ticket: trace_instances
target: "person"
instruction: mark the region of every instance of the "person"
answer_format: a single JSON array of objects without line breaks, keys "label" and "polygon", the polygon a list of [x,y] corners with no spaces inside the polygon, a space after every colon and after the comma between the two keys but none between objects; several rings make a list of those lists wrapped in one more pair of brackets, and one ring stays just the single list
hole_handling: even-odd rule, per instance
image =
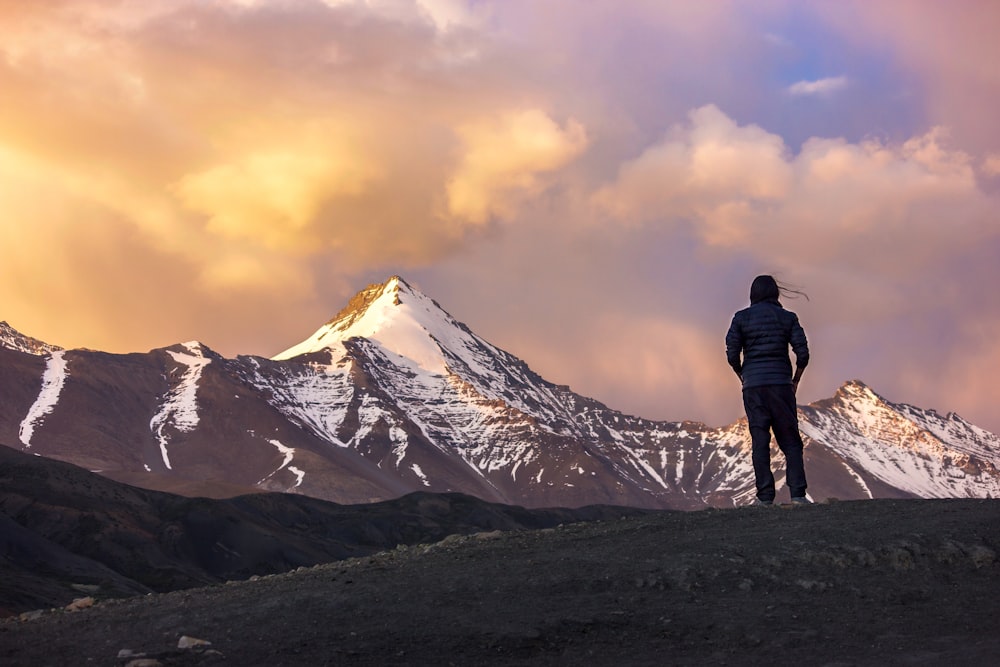
[{"label": "person", "polygon": [[[752,460],[755,477],[757,505],[772,505],[775,499],[775,483],[770,463],[771,430],[786,460],[786,481],[793,504],[810,503],[806,496],[807,485],[803,459],[803,444],[798,427],[796,392],[804,370],[809,362],[809,351],[806,336],[796,314],[784,308],[779,300],[780,295],[803,294],[782,286],[770,275],[760,275],[753,280],[750,290],[750,306],[735,313],[726,337],[727,361],[741,379],[743,398],[752,444]],[[793,376],[788,346],[795,354],[796,368]]]}]

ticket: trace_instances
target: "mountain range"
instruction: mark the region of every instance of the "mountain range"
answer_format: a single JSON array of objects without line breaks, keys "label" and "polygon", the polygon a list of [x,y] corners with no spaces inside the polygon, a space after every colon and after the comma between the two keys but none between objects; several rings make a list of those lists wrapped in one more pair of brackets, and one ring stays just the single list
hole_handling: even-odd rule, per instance
[{"label": "mountain range", "polygon": [[[196,340],[142,353],[118,354],[82,349],[68,350],[36,340],[0,322],[0,444],[29,453],[64,461],[134,486],[192,496],[224,498],[262,491],[296,493],[341,503],[372,503],[416,492],[459,492],[492,502],[529,507],[577,507],[596,504],[679,509],[740,506],[754,498],[748,434],[744,419],[719,429],[694,421],[656,421],[630,416],[540,377],[523,361],[484,340],[405,280],[395,277],[360,291],[337,315],[305,340],[270,359],[246,354],[227,359]],[[887,400],[858,380],[843,384],[831,398],[799,407],[812,498],[997,497],[1000,493],[1000,438],[958,417]],[[783,481],[782,456],[774,456],[777,480]]]}]

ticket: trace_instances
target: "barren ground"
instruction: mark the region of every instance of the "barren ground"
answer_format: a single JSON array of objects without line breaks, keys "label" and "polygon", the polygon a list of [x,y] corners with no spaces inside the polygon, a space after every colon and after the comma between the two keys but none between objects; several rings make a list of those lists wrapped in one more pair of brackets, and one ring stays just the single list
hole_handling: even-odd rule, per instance
[{"label": "barren ground", "polygon": [[[103,602],[81,612],[50,611],[33,620],[8,619],[0,623],[0,662],[4,665],[125,665],[118,652],[126,648],[167,665],[619,664],[994,665],[1000,650],[1000,500],[880,500],[844,502],[810,506],[671,512],[537,530],[460,537],[238,583]],[[183,634],[212,642],[207,649],[176,649]]]}]

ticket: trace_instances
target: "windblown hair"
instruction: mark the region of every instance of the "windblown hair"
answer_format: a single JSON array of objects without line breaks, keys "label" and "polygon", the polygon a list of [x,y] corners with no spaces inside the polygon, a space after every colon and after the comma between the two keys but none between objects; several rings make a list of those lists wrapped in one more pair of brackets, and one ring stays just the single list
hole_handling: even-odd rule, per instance
[{"label": "windblown hair", "polygon": [[750,290],[750,302],[753,304],[763,301],[769,300],[778,301],[779,297],[797,298],[801,296],[809,300],[808,295],[801,290],[779,282],[770,275],[759,275],[753,281]]}]

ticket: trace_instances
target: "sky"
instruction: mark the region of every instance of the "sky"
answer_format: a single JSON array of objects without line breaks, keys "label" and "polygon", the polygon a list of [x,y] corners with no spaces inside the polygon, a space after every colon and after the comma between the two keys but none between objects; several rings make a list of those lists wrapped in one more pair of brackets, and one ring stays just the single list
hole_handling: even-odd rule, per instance
[{"label": "sky", "polygon": [[950,412],[999,434],[1000,320],[1000,67],[1000,4],[989,0],[711,0],[143,0],[0,0],[0,320],[48,343],[124,354],[196,339],[225,355],[272,356],[307,337],[364,287],[398,273],[487,340],[520,357],[544,377],[635,416],[726,425],[743,415],[738,381],[725,362],[724,337],[734,311],[746,306],[753,276],[769,273],[809,295],[783,303],[800,315],[813,358],[798,391],[800,404],[830,397],[847,380],[860,379],[889,400]]}]

